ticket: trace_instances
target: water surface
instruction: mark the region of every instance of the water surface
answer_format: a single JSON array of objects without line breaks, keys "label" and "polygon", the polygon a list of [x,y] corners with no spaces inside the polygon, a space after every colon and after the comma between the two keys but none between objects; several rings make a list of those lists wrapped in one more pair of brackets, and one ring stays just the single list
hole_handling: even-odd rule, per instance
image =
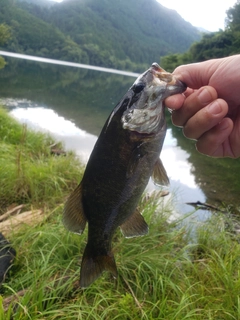
[{"label": "water surface", "polygon": [[[57,139],[63,141],[67,149],[73,149],[86,162],[103,125],[110,112],[136,78],[122,75],[117,75],[89,70],[71,68],[66,66],[57,66],[29,61],[16,60],[12,58],[6,58],[8,65],[0,73],[0,98],[2,102],[19,121],[28,123],[30,127],[51,132]],[[184,202],[206,201],[218,205],[222,203],[240,205],[239,193],[240,189],[238,174],[240,167],[240,160],[226,159],[215,159],[200,155],[195,149],[193,142],[184,138],[180,129],[172,126],[169,113],[167,114],[168,122],[168,129],[161,157],[170,179],[171,183],[170,192],[175,195],[174,200],[176,207],[176,211],[188,212],[193,209]],[[205,212],[199,210],[198,215],[199,219],[205,219]],[[148,187],[151,191],[154,187],[150,181]]]}]

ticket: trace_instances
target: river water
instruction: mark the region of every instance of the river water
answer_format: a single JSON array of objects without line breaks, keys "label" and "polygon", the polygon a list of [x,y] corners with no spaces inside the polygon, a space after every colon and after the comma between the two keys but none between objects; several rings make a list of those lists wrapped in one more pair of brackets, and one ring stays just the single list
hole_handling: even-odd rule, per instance
[{"label": "river water", "polygon": [[[42,63],[17,60],[12,58],[6,58],[8,65],[0,73],[0,103],[6,106],[11,114],[21,122],[34,129],[49,132],[58,140],[63,141],[66,149],[75,151],[82,160],[86,163],[99,133],[106,119],[113,108],[134,81],[134,77],[129,77],[122,75],[109,74],[97,71],[84,70],[62,66],[47,65]],[[167,116],[169,125],[161,156],[162,161],[170,178],[170,186],[169,190],[176,214],[181,214],[190,212],[194,209],[185,202],[209,202],[213,204],[240,204],[239,189],[239,179],[235,172],[240,168],[239,160],[228,159],[223,161],[202,156],[197,153],[192,142],[184,138],[180,129],[172,127],[169,113]],[[203,221],[208,218],[210,212],[199,210],[190,217]],[[147,190],[151,191],[156,188],[150,180]],[[223,174],[227,175],[222,179]]]}]

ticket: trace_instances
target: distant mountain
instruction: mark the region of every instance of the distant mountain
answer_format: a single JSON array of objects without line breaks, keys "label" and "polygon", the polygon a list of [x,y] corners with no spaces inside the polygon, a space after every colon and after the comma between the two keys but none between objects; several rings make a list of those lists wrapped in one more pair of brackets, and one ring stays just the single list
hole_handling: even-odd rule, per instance
[{"label": "distant mountain", "polygon": [[109,0],[65,0],[59,4],[46,0],[11,1],[7,0],[0,0],[0,23],[4,22],[11,26],[13,31],[12,40],[3,48],[9,50],[73,61],[123,69],[142,70],[142,65],[147,66],[154,61],[159,61],[160,57],[172,53],[179,53],[187,51],[191,44],[200,39],[200,34],[197,29],[183,19],[176,11],[165,8],[155,0],[123,0],[119,1]]},{"label": "distant mountain", "polygon": [[202,33],[210,33],[212,32],[206,29],[201,27],[197,27],[198,30]]}]

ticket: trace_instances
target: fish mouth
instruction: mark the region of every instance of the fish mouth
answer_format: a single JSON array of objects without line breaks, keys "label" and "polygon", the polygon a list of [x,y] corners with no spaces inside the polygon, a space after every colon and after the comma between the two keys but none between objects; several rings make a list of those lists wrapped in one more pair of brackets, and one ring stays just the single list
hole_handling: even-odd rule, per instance
[{"label": "fish mouth", "polygon": [[169,96],[175,94],[179,93],[183,93],[186,90],[187,86],[185,83],[178,79],[172,74],[166,71],[162,68],[156,63],[153,63],[150,69],[154,77],[155,77],[161,81],[162,82],[166,84],[166,90],[165,95]]},{"label": "fish mouth", "polygon": [[[134,90],[133,99],[134,97],[134,103],[123,113],[121,121],[124,129],[144,134],[151,134],[159,132],[165,124],[165,120],[163,102],[167,97],[175,94],[184,92],[188,86],[171,74],[162,69],[157,63],[153,63],[151,67],[141,76],[137,79],[133,86]],[[141,90],[138,89],[136,94],[136,88],[141,88]]]},{"label": "fish mouth", "polygon": [[168,85],[168,89],[169,93],[172,93],[169,95],[173,95],[178,93],[182,93],[187,89],[187,85],[185,83],[178,79],[174,78],[174,83]]}]

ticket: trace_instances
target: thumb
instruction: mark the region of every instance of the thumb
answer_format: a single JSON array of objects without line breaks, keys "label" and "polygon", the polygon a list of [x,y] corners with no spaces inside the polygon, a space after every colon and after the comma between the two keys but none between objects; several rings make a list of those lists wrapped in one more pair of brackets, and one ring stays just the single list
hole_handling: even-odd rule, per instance
[{"label": "thumb", "polygon": [[189,64],[187,65],[182,65],[176,68],[173,73],[177,78],[185,83],[189,87],[195,89],[199,89],[200,87],[210,85],[210,82],[211,78],[214,74],[218,68],[221,62],[221,59],[213,59],[215,60],[210,60],[198,63]]}]

